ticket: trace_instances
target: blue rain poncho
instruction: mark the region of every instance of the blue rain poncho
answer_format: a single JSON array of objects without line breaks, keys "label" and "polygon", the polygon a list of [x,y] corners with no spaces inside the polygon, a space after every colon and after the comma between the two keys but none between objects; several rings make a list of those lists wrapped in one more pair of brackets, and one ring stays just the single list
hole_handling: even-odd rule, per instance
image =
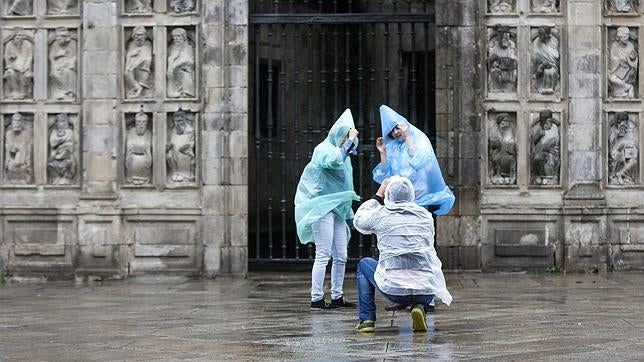
[{"label": "blue rain poncho", "polygon": [[[335,212],[342,220],[353,219],[353,211],[351,207],[353,200],[360,200],[359,196],[354,192],[351,159],[344,156],[340,148],[350,129],[355,128],[354,121],[351,113],[348,108],[333,125],[324,141],[316,146],[313,152],[311,160],[304,169],[300,178],[295,196],[295,217],[297,233],[300,242],[306,244],[314,241],[312,224],[330,212]],[[353,149],[357,148],[358,141],[355,137]],[[347,224],[346,231],[350,238],[350,231]]]},{"label": "blue rain poncho", "polygon": [[[387,178],[396,175],[403,176],[411,180],[415,188],[416,202],[422,206],[436,205],[440,207],[434,213],[438,215],[446,215],[451,209],[455,200],[455,196],[445,182],[432,146],[427,136],[403,117],[387,106],[382,104],[380,111],[382,135],[386,150],[386,164],[379,163],[372,171],[373,180],[380,184]],[[389,134],[398,124],[404,124],[408,126],[413,141],[414,149],[411,156],[405,141],[398,141]]]},{"label": "blue rain poncho", "polygon": [[453,298],[447,289],[441,263],[433,246],[434,238],[433,218],[430,212],[413,201],[415,197],[412,184],[406,177],[392,176],[385,190],[384,206],[374,199],[367,200],[355,212],[354,227],[363,234],[375,234],[378,240],[379,260],[375,271],[374,278],[379,290],[389,295],[434,295],[448,306]]}]

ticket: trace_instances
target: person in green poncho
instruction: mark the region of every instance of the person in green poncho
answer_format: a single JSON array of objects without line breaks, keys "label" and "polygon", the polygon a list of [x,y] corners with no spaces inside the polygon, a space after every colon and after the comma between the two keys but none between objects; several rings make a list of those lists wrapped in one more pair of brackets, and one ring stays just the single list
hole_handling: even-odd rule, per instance
[{"label": "person in green poncho", "polygon": [[[334,124],[331,128],[326,139],[315,147],[311,160],[303,170],[295,196],[295,218],[298,238],[302,244],[315,243],[316,254],[312,271],[311,310],[319,310],[339,308],[356,308],[355,304],[343,299],[343,286],[347,256],[347,249],[350,232],[347,220],[353,219],[352,201],[361,199],[354,191],[353,182],[353,171],[349,154],[355,154],[358,143],[357,133],[351,112],[348,108]],[[331,273],[331,303],[325,301],[323,288],[327,263],[333,258]]]}]

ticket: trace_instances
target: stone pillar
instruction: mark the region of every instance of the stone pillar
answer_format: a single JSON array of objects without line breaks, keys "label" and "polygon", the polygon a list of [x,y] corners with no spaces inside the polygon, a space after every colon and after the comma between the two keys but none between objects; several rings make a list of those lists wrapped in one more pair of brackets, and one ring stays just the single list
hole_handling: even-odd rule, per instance
[{"label": "stone pillar", "polygon": [[216,0],[204,2],[204,22],[203,27],[205,43],[203,68],[205,101],[204,108],[204,126],[203,130],[204,148],[203,210],[204,214],[204,272],[208,275],[228,274],[245,275],[247,271],[248,217],[248,108],[248,0],[236,0],[230,1]]},{"label": "stone pillar", "polygon": [[477,49],[477,38],[481,36],[478,26],[479,16],[479,1],[472,0],[446,1],[436,1],[436,29],[435,33],[436,57],[436,119],[437,139],[435,147],[446,183],[453,188],[457,200],[449,215],[438,217],[436,236],[438,251],[445,269],[480,269],[480,185],[480,152],[479,148],[481,115],[478,90],[481,86],[478,64],[478,54],[472,49]]},{"label": "stone pillar", "polygon": [[568,270],[583,269],[605,269],[607,264],[606,228],[605,224],[606,200],[601,186],[603,177],[602,118],[602,28],[602,1],[572,0],[567,2],[569,41],[567,49],[569,69],[568,79],[569,85],[569,105],[567,155],[567,169],[563,169],[568,179],[563,203],[565,251],[561,266]]}]

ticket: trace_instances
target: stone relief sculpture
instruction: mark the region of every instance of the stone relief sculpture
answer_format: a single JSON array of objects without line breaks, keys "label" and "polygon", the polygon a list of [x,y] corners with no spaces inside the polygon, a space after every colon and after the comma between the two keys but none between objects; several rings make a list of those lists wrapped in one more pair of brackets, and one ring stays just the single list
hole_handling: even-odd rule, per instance
[{"label": "stone relief sculpture", "polygon": [[136,185],[147,185],[152,183],[152,131],[147,114],[141,109],[134,117],[134,125],[127,130],[125,145],[125,167],[126,181],[131,184]]},{"label": "stone relief sculpture", "polygon": [[608,85],[610,97],[617,98],[635,98],[638,75],[638,52],[634,42],[630,40],[630,31],[628,27],[619,27],[616,31],[616,38],[610,45],[608,65]]},{"label": "stone relief sculpture", "polygon": [[4,87],[4,98],[11,100],[21,100],[28,99],[33,97],[33,75],[34,41],[32,32],[27,32],[21,28],[16,28],[13,33],[6,40],[3,53],[4,63],[3,73]]},{"label": "stone relief sculpture", "polygon": [[532,41],[532,89],[541,94],[550,95],[554,93],[558,88],[560,73],[559,74],[560,64],[558,30],[552,27],[542,26],[537,29]]},{"label": "stone relief sculpture", "polygon": [[626,112],[619,112],[614,115],[614,119],[611,123],[611,127],[609,133],[609,180],[610,184],[625,185],[632,185],[637,183],[638,173],[638,162],[639,148],[636,127],[634,123]]},{"label": "stone relief sculpture", "polygon": [[76,35],[70,32],[67,28],[58,27],[50,37],[49,42],[49,83],[48,85],[50,98],[61,100],[72,100],[76,99],[77,93],[77,40]]},{"label": "stone relief sculpture", "polygon": [[33,0],[4,0],[4,15],[11,16],[28,16],[33,14]]},{"label": "stone relief sculpture", "polygon": [[29,184],[33,183],[33,128],[31,122],[26,119],[21,113],[14,113],[11,117],[11,121],[8,127],[5,128],[5,150],[4,154],[5,182],[11,184]]},{"label": "stone relief sculpture", "polygon": [[497,185],[512,185],[516,184],[516,173],[517,149],[514,125],[515,121],[509,113],[499,113],[491,123],[488,141],[488,150],[490,177],[490,183]]},{"label": "stone relief sculpture", "polygon": [[194,127],[188,119],[186,113],[180,109],[174,113],[172,119],[172,123],[168,132],[169,138],[166,147],[166,160],[168,168],[168,177],[170,182],[178,183],[195,182],[195,168],[196,164],[195,153],[195,131]]},{"label": "stone relief sculpture", "polygon": [[152,7],[151,0],[126,0],[126,12],[129,13],[150,13],[153,11]]},{"label": "stone relief sculpture", "polygon": [[127,46],[125,57],[125,66],[124,73],[126,98],[147,98],[153,96],[153,67],[153,55],[152,57],[153,47],[152,43],[149,39],[145,28],[141,26],[137,26],[133,30]]},{"label": "stone relief sculpture", "polygon": [[194,10],[195,5],[195,1],[193,0],[170,0],[169,4],[169,8],[173,10],[175,13],[179,13],[190,12]]},{"label": "stone relief sculpture", "polygon": [[488,7],[489,5],[489,12],[492,13],[510,13],[514,12],[515,7],[514,2],[514,0],[489,0]]},{"label": "stone relief sculpture", "polygon": [[635,0],[607,0],[606,5],[608,10],[618,12],[632,12],[637,11],[637,4]]},{"label": "stone relief sculpture", "polygon": [[167,64],[167,96],[170,98],[194,98],[196,94],[195,87],[195,49],[188,36],[187,31],[183,28],[176,28],[171,31],[171,42],[168,49]]},{"label": "stone relief sculpture", "polygon": [[558,13],[559,11],[558,6],[559,8],[559,0],[532,0],[532,12],[539,13]]},{"label": "stone relief sculpture", "polygon": [[533,123],[531,133],[531,184],[538,185],[555,185],[559,183],[560,158],[560,123],[553,115],[551,111],[546,110],[539,113],[537,121]]},{"label": "stone relief sculpture", "polygon": [[73,126],[66,112],[55,115],[53,127],[49,135],[49,150],[47,162],[48,179],[51,184],[58,185],[69,185],[73,183],[77,171],[75,155],[75,139]]},{"label": "stone relief sculpture", "polygon": [[47,10],[48,14],[59,15],[64,15],[77,13],[78,4],[77,0],[47,0]]},{"label": "stone relief sculpture", "polygon": [[516,45],[513,39],[513,35],[507,27],[498,27],[493,30],[490,40],[488,51],[488,91],[506,93],[516,91],[517,77],[517,54]]}]

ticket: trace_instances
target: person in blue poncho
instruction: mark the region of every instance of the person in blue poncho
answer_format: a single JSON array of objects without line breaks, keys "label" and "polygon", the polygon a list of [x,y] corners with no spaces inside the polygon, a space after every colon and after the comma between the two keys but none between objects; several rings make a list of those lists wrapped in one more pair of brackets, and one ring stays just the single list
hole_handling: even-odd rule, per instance
[{"label": "person in blue poncho", "polygon": [[437,215],[446,215],[451,209],[455,200],[455,196],[445,182],[443,177],[431,143],[426,135],[410,123],[402,116],[386,105],[382,105],[380,109],[382,136],[376,139],[376,146],[380,155],[380,163],[372,170],[373,180],[380,185],[387,178],[393,176],[402,176],[407,178],[412,182],[415,192],[415,202],[419,205],[425,207],[431,212]]},{"label": "person in blue poncho", "polygon": [[[354,191],[353,182],[353,171],[349,154],[355,153],[358,143],[357,133],[351,112],[348,108],[334,124],[331,128],[326,139],[315,147],[311,160],[304,169],[298,184],[295,196],[295,217],[298,239],[303,244],[314,242],[316,251],[314,264],[312,269],[311,310],[346,308],[356,308],[355,304],[343,299],[343,286],[347,256],[347,249],[350,232],[347,220],[353,219],[352,201],[361,199]],[[327,263],[333,258],[331,273],[331,303],[325,301],[323,288]]]}]

